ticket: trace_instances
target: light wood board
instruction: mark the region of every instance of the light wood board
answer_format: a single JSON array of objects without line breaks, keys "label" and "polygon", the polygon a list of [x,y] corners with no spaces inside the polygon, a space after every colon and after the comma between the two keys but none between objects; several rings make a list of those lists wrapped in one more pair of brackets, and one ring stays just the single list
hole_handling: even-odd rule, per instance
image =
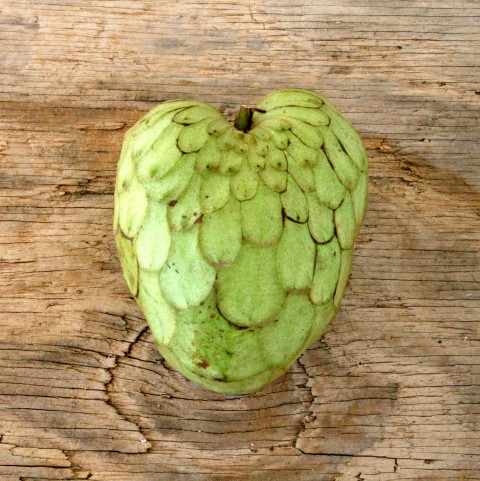
[{"label": "light wood board", "polygon": [[[480,152],[479,145],[480,67],[480,2],[476,0],[371,1],[363,0],[266,1],[262,2],[71,0],[1,0],[0,9],[0,475],[1,481],[77,480],[128,481],[480,481],[480,344],[479,340]],[[351,281],[340,311],[323,338],[304,354],[284,378],[249,397],[229,398],[199,388],[163,364],[141,314],[124,283],[112,236],[113,190],[116,164],[125,130],[160,101],[180,97],[209,101],[230,115],[241,103],[254,104],[269,91],[290,86],[321,90],[355,125],[366,142],[370,164],[369,209],[355,251]]]}]

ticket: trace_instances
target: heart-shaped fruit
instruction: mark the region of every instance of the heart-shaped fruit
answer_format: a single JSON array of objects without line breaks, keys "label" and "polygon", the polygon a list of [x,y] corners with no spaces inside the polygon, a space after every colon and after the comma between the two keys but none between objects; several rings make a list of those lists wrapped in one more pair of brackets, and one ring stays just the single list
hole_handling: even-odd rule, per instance
[{"label": "heart-shaped fruit", "polygon": [[118,166],[115,194],[115,239],[128,287],[144,312],[160,352],[171,365],[191,380],[209,389],[230,394],[253,392],[285,372],[302,352],[319,338],[335,313],[347,285],[355,237],[363,220],[367,196],[367,158],[362,142],[354,129],[323,96],[313,91],[289,89],[268,94],[255,108],[242,107],[233,126],[213,106],[190,100],[172,100],[158,105],[127,132]]}]

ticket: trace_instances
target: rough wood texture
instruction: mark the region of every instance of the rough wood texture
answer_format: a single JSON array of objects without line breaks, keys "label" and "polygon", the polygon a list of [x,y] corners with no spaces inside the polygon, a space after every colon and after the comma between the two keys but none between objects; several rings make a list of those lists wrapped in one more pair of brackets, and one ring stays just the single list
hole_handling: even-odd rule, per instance
[{"label": "rough wood texture", "polygon": [[[0,160],[0,326],[0,480],[197,481],[211,480],[236,481],[463,481],[480,479],[479,296],[480,195],[479,160],[479,0],[368,1],[364,0],[267,1],[261,2],[74,0],[2,0],[0,7]],[[157,102],[177,97],[195,97],[230,112],[240,103],[254,103],[270,90],[291,86],[322,90],[353,121],[366,141],[371,167],[369,210],[355,252],[352,276],[341,310],[323,339],[307,352],[281,380],[253,396],[232,398],[203,391],[168,368],[157,353],[142,315],[128,293],[120,271],[112,235],[113,188],[116,164],[125,130]]]}]

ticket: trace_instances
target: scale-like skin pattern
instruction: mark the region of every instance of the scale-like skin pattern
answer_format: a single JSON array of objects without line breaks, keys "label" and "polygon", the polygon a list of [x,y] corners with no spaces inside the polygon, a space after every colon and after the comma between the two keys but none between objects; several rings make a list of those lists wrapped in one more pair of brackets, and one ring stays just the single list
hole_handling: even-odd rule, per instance
[{"label": "scale-like skin pattern", "polygon": [[317,92],[291,89],[271,93],[258,104],[251,130],[246,133],[237,130],[212,106],[192,100],[175,100],[163,103],[151,111],[127,133],[118,166],[115,194],[115,237],[126,281],[131,292],[143,309],[159,349],[168,362],[190,379],[207,388],[224,393],[247,393],[258,389],[284,373],[301,353],[319,338],[334,315],[344,293],[349,277],[354,241],[364,217],[367,195],[367,158],[362,142],[353,127]]}]

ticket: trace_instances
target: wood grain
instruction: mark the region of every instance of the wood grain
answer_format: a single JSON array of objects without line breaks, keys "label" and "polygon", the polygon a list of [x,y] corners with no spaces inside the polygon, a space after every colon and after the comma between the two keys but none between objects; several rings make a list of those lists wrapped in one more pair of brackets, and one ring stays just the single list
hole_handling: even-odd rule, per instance
[{"label": "wood grain", "polygon": [[[82,0],[3,0],[0,6],[0,477],[2,481],[76,480],[119,481],[409,481],[478,481],[480,477],[480,366],[479,318],[480,175],[479,171],[480,37],[478,0],[365,1],[335,0],[245,2]],[[293,86],[316,89],[325,93],[354,123],[366,141],[371,167],[369,209],[355,251],[352,277],[342,307],[325,336],[279,381],[252,396],[230,398],[200,389],[169,368],[157,352],[140,311],[129,295],[121,274],[112,236],[113,190],[116,164],[125,130],[161,100],[189,97],[211,102],[230,115],[240,103],[254,103],[271,90]]]}]

